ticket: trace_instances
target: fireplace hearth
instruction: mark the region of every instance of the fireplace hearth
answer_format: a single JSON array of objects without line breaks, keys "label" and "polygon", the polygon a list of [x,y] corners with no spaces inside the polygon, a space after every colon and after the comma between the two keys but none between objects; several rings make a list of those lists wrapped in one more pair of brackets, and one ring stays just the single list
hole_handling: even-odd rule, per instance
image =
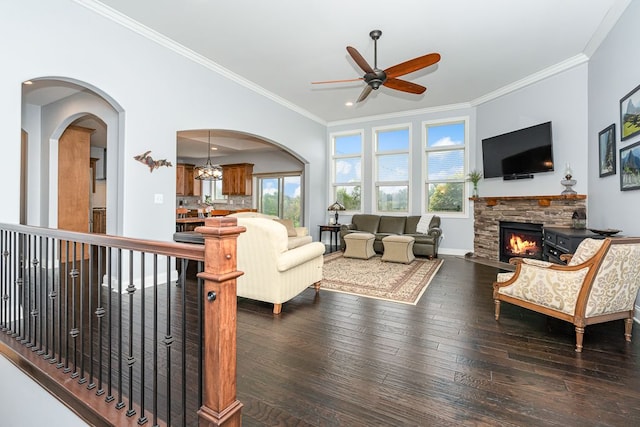
[{"label": "fireplace hearth", "polygon": [[500,221],[499,261],[508,262],[511,257],[520,257],[538,259],[543,259],[543,239],[542,224]]}]

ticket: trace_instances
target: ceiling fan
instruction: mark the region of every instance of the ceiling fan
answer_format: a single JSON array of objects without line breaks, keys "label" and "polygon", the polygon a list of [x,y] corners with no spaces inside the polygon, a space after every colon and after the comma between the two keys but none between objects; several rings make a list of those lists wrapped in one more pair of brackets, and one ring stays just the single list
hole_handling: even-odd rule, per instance
[{"label": "ceiling fan", "polygon": [[347,46],[347,51],[356,63],[365,73],[363,77],[355,79],[338,80],[314,82],[311,84],[337,83],[364,80],[367,84],[356,102],[360,102],[365,100],[372,90],[377,90],[380,86],[384,86],[404,92],[416,94],[421,94],[426,91],[426,87],[397,78],[400,76],[411,73],[439,62],[441,58],[440,54],[436,53],[432,53],[415,58],[383,70],[377,68],[377,41],[381,36],[381,30],[373,30],[369,34],[374,41],[374,67],[372,68],[357,50],[353,47]]}]

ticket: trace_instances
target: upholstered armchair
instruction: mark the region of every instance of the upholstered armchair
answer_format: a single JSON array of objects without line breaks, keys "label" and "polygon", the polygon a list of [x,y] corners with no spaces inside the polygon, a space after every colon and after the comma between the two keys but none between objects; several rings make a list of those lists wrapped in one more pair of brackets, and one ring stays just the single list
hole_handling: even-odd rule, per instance
[{"label": "upholstered armchair", "polygon": [[246,227],[246,232],[240,234],[238,238],[237,251],[237,269],[245,273],[237,279],[237,296],[274,304],[273,313],[279,314],[282,308],[282,304],[296,296],[312,284],[318,292],[323,275],[322,271],[324,259],[325,246],[319,242],[311,242],[311,238],[305,243],[291,246],[286,226],[270,218],[258,217],[244,217],[237,213],[238,225]]},{"label": "upholstered armchair", "polygon": [[588,325],[622,319],[626,320],[624,334],[626,341],[631,341],[631,333],[633,322],[635,301],[640,285],[640,238],[608,238],[602,240],[586,239],[582,242],[566,266],[542,261],[522,259],[517,263],[515,273],[500,273],[494,285],[495,319],[499,321],[501,300],[516,305],[572,323],[575,327],[576,339],[576,352],[582,352],[584,329]]}]

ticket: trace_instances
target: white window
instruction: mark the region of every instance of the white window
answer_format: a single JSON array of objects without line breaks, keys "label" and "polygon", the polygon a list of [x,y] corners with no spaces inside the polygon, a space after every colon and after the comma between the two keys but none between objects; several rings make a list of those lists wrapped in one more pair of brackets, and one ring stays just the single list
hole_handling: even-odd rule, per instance
[{"label": "white window", "polygon": [[395,126],[391,128],[379,128],[374,130],[374,182],[375,210],[380,213],[409,213],[409,172],[410,130],[408,124],[401,127]]},{"label": "white window", "polygon": [[424,188],[425,200],[424,212],[440,214],[466,214],[467,185],[465,185],[467,172],[467,138],[468,118],[461,118],[444,121],[430,122],[424,122],[425,174],[426,179]]},{"label": "white window", "polygon": [[347,211],[362,212],[361,190],[363,143],[363,136],[361,130],[356,132],[333,134],[331,137],[332,161],[332,202],[337,201],[343,205]]},{"label": "white window", "polygon": [[203,202],[209,201],[211,203],[227,203],[227,196],[222,194],[222,180],[218,180],[214,181],[202,180],[202,192]]}]

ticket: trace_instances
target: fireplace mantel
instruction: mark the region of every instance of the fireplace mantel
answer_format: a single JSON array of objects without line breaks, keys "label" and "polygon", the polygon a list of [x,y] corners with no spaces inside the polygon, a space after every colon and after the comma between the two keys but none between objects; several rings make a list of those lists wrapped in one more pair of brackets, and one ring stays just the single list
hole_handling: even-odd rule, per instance
[{"label": "fireplace mantel", "polygon": [[519,201],[536,200],[539,206],[548,207],[553,200],[584,200],[588,196],[579,194],[573,195],[551,195],[529,196],[501,196],[479,197],[473,197],[469,199],[475,202],[485,202],[487,206],[496,206],[499,201]]},{"label": "fireplace mantel", "polygon": [[542,224],[543,226],[564,227],[571,227],[573,213],[577,210],[586,210],[586,195],[574,194],[576,195],[548,195],[526,196],[494,196],[470,198],[474,203],[474,255],[496,261],[499,259],[499,225],[501,221],[507,221]]}]

